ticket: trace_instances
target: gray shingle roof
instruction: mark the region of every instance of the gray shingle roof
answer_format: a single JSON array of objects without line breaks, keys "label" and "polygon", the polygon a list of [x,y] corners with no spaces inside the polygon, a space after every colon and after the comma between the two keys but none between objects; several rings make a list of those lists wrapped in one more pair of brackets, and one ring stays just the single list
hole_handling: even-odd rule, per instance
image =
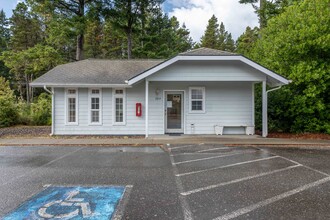
[{"label": "gray shingle roof", "polygon": [[110,60],[90,59],[60,65],[54,68],[31,83],[32,86],[45,85],[56,85],[85,84],[125,84],[125,80],[127,80],[138,74],[143,72],[157,65],[164,60]]},{"label": "gray shingle roof", "polygon": [[234,56],[239,54],[237,54],[225,51],[218,50],[214,49],[207,48],[201,47],[203,48],[200,48],[192,50],[182,53],[181,53],[178,55],[185,56]]}]

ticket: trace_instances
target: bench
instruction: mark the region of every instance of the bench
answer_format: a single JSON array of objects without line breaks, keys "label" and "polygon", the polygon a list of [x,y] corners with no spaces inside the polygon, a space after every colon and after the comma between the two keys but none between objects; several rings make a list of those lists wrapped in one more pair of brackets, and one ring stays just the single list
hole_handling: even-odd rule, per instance
[{"label": "bench", "polygon": [[254,133],[254,126],[243,124],[216,124],[218,125],[214,125],[215,134],[218,135],[223,135],[223,131],[224,127],[244,127],[245,129],[245,134],[248,135],[253,135]]}]

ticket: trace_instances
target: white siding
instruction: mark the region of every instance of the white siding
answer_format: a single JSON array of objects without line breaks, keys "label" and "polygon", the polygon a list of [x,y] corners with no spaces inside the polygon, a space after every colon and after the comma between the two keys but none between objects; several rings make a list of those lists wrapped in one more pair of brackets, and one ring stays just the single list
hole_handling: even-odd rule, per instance
[{"label": "white siding", "polygon": [[[149,121],[149,134],[164,134],[164,108],[165,104],[164,97],[164,90],[184,90],[184,119],[185,123],[184,132],[187,134],[192,134],[191,124],[194,124],[195,134],[214,134],[214,125],[219,124],[232,125],[230,124],[254,125],[253,119],[252,88],[252,82],[168,82],[150,82],[149,103],[149,110],[150,114]],[[205,113],[189,113],[189,86],[200,86],[205,87],[206,103]],[[225,134],[239,134],[244,133],[244,128],[226,128],[224,131]],[[157,89],[161,91],[157,97],[155,92]]]},{"label": "white siding", "polygon": [[179,61],[171,65],[150,76],[148,79],[151,81],[251,81],[262,81],[266,79],[266,75],[239,61],[193,61],[195,62],[187,61]]},{"label": "white siding", "polygon": [[[88,88],[78,88],[78,107],[79,121],[78,125],[65,125],[65,98],[64,89],[60,88],[54,89],[55,93],[55,128],[54,135],[68,135],[72,134],[93,135],[143,135],[145,132],[145,121],[144,116],[145,110],[144,99],[144,88],[142,83],[132,88],[126,88],[126,125],[112,125],[112,88],[102,88],[102,125],[89,125],[88,120],[89,120],[88,113],[89,115],[88,100]],[[142,117],[135,117],[135,104],[138,102],[142,103],[143,108]]]}]

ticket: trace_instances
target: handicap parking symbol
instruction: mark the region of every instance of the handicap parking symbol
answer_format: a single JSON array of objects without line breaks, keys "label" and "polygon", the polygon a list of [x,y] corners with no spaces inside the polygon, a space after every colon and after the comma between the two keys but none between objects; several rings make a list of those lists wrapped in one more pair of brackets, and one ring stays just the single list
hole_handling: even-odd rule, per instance
[{"label": "handicap parking symbol", "polygon": [[7,220],[17,220],[26,219],[30,220],[59,219],[81,219],[96,220],[111,219],[115,211],[125,192],[125,186],[83,187],[78,186],[76,187],[49,187],[21,205],[2,219]]}]

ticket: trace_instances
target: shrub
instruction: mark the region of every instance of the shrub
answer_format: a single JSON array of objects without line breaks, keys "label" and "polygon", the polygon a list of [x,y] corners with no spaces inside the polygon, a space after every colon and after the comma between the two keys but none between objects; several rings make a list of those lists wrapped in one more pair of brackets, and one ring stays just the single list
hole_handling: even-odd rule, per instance
[{"label": "shrub", "polygon": [[12,90],[10,89],[9,82],[4,79],[6,78],[0,77],[0,127],[5,127],[13,125],[17,122],[18,114],[17,107],[16,109],[15,102],[15,98]]},{"label": "shrub", "polygon": [[36,103],[32,103],[31,106],[30,112],[31,118],[31,124],[34,125],[51,125],[51,97],[49,94],[43,93],[38,97],[38,98]]}]

